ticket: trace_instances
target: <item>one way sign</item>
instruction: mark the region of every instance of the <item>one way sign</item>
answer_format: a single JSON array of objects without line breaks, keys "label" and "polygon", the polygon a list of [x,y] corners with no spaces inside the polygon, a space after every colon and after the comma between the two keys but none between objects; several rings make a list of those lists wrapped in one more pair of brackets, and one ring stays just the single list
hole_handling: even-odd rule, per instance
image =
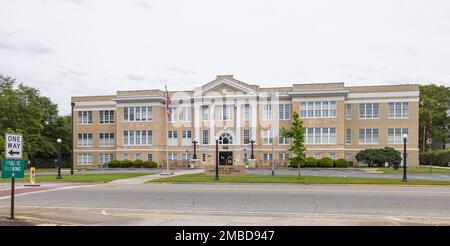
[{"label": "one way sign", "polygon": [[6,159],[22,159],[23,142],[23,138],[22,135],[18,134],[10,134],[6,133],[5,136],[5,155]]}]

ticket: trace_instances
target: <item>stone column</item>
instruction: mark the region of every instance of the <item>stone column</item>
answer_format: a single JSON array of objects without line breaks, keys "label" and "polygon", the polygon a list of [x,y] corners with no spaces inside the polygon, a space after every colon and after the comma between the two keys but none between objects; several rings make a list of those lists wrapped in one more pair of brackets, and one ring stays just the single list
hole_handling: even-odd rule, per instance
[{"label": "stone column", "polygon": [[242,105],[238,104],[236,106],[236,128],[235,126],[236,133],[236,137],[234,145],[235,144],[241,145],[241,110],[241,106]]},{"label": "stone column", "polygon": [[215,106],[213,105],[211,105],[209,106],[210,110],[210,133],[209,131],[210,137],[210,144],[215,144]]},{"label": "stone column", "polygon": [[251,106],[252,109],[251,114],[251,138],[255,140],[258,145],[259,141],[257,138],[257,105],[256,103],[252,103]]},{"label": "stone column", "polygon": [[194,104],[194,139],[195,139],[200,142],[200,127],[202,123],[202,121],[200,118],[201,112],[200,114],[201,106],[200,104],[196,104],[195,106]]}]

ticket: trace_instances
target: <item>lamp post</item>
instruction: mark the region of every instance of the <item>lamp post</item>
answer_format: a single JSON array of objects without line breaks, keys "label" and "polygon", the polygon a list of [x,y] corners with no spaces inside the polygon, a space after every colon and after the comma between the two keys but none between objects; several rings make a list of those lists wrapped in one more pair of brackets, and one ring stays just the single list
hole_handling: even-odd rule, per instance
[{"label": "lamp post", "polygon": [[250,140],[251,146],[251,155],[250,159],[253,159],[251,160],[255,159],[254,156],[254,145],[255,141],[253,138]]},{"label": "lamp post", "polygon": [[57,156],[58,154],[57,163],[57,175],[56,179],[62,179],[61,172],[61,144],[62,140],[61,139],[57,139]]},{"label": "lamp post", "polygon": [[215,180],[220,180],[219,175],[219,150],[218,145],[219,141],[219,137],[216,136],[215,138],[216,142],[216,167]]},{"label": "lamp post", "polygon": [[408,181],[407,178],[407,171],[406,173],[407,164],[406,166],[407,162],[406,160],[407,158],[407,149],[406,151],[407,144],[407,140],[408,136],[409,135],[405,134],[403,136],[404,143],[403,160],[403,175],[402,182],[406,182]]},{"label": "lamp post", "polygon": [[197,159],[196,150],[196,144],[199,142],[197,141],[199,140],[195,139],[192,141],[194,149],[193,155],[193,159],[196,160]]}]

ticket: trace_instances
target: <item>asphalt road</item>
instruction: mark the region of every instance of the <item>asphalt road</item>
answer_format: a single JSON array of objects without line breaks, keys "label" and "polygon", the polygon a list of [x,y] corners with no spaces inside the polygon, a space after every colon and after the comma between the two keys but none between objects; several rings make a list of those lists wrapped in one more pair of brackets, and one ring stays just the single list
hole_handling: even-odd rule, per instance
[{"label": "asphalt road", "polygon": [[[158,184],[124,185],[103,184],[91,186],[49,190],[37,193],[30,193],[19,196],[16,200],[18,218],[37,219],[46,224],[107,225],[422,225],[450,225],[450,187],[419,187],[373,186],[311,185],[260,185],[238,184],[234,185],[188,184]],[[8,216],[9,199],[0,199],[0,216]]]}]

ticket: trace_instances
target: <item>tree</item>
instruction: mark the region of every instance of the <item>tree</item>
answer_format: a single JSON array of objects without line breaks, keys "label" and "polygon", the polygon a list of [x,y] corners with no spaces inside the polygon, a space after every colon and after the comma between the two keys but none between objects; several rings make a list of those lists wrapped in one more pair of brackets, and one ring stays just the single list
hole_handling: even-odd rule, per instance
[{"label": "tree", "polygon": [[[450,117],[447,112],[450,112],[450,87],[431,85],[420,86],[420,100],[419,123],[419,145],[422,152],[427,151],[429,148],[434,149],[441,148],[442,143],[445,143],[450,137],[450,132],[447,127],[450,125]],[[428,141],[431,141],[431,145],[428,147]]]},{"label": "tree", "polygon": [[385,162],[387,162],[392,165],[393,164],[400,163],[401,159],[402,159],[401,156],[400,152],[390,147],[386,147],[383,149],[368,149],[362,150],[355,156],[358,161],[359,162],[363,163],[368,164],[369,167],[373,167],[375,166],[379,167],[383,167]]},{"label": "tree", "polygon": [[291,139],[291,145],[289,149],[289,151],[290,151],[296,155],[289,158],[291,161],[295,161],[298,165],[298,175],[300,178],[300,169],[301,163],[303,163],[305,159],[304,156],[305,147],[304,146],[304,132],[303,123],[299,116],[297,112],[293,112],[292,117],[293,119],[291,128],[289,129],[282,128],[282,133],[283,137]]}]

